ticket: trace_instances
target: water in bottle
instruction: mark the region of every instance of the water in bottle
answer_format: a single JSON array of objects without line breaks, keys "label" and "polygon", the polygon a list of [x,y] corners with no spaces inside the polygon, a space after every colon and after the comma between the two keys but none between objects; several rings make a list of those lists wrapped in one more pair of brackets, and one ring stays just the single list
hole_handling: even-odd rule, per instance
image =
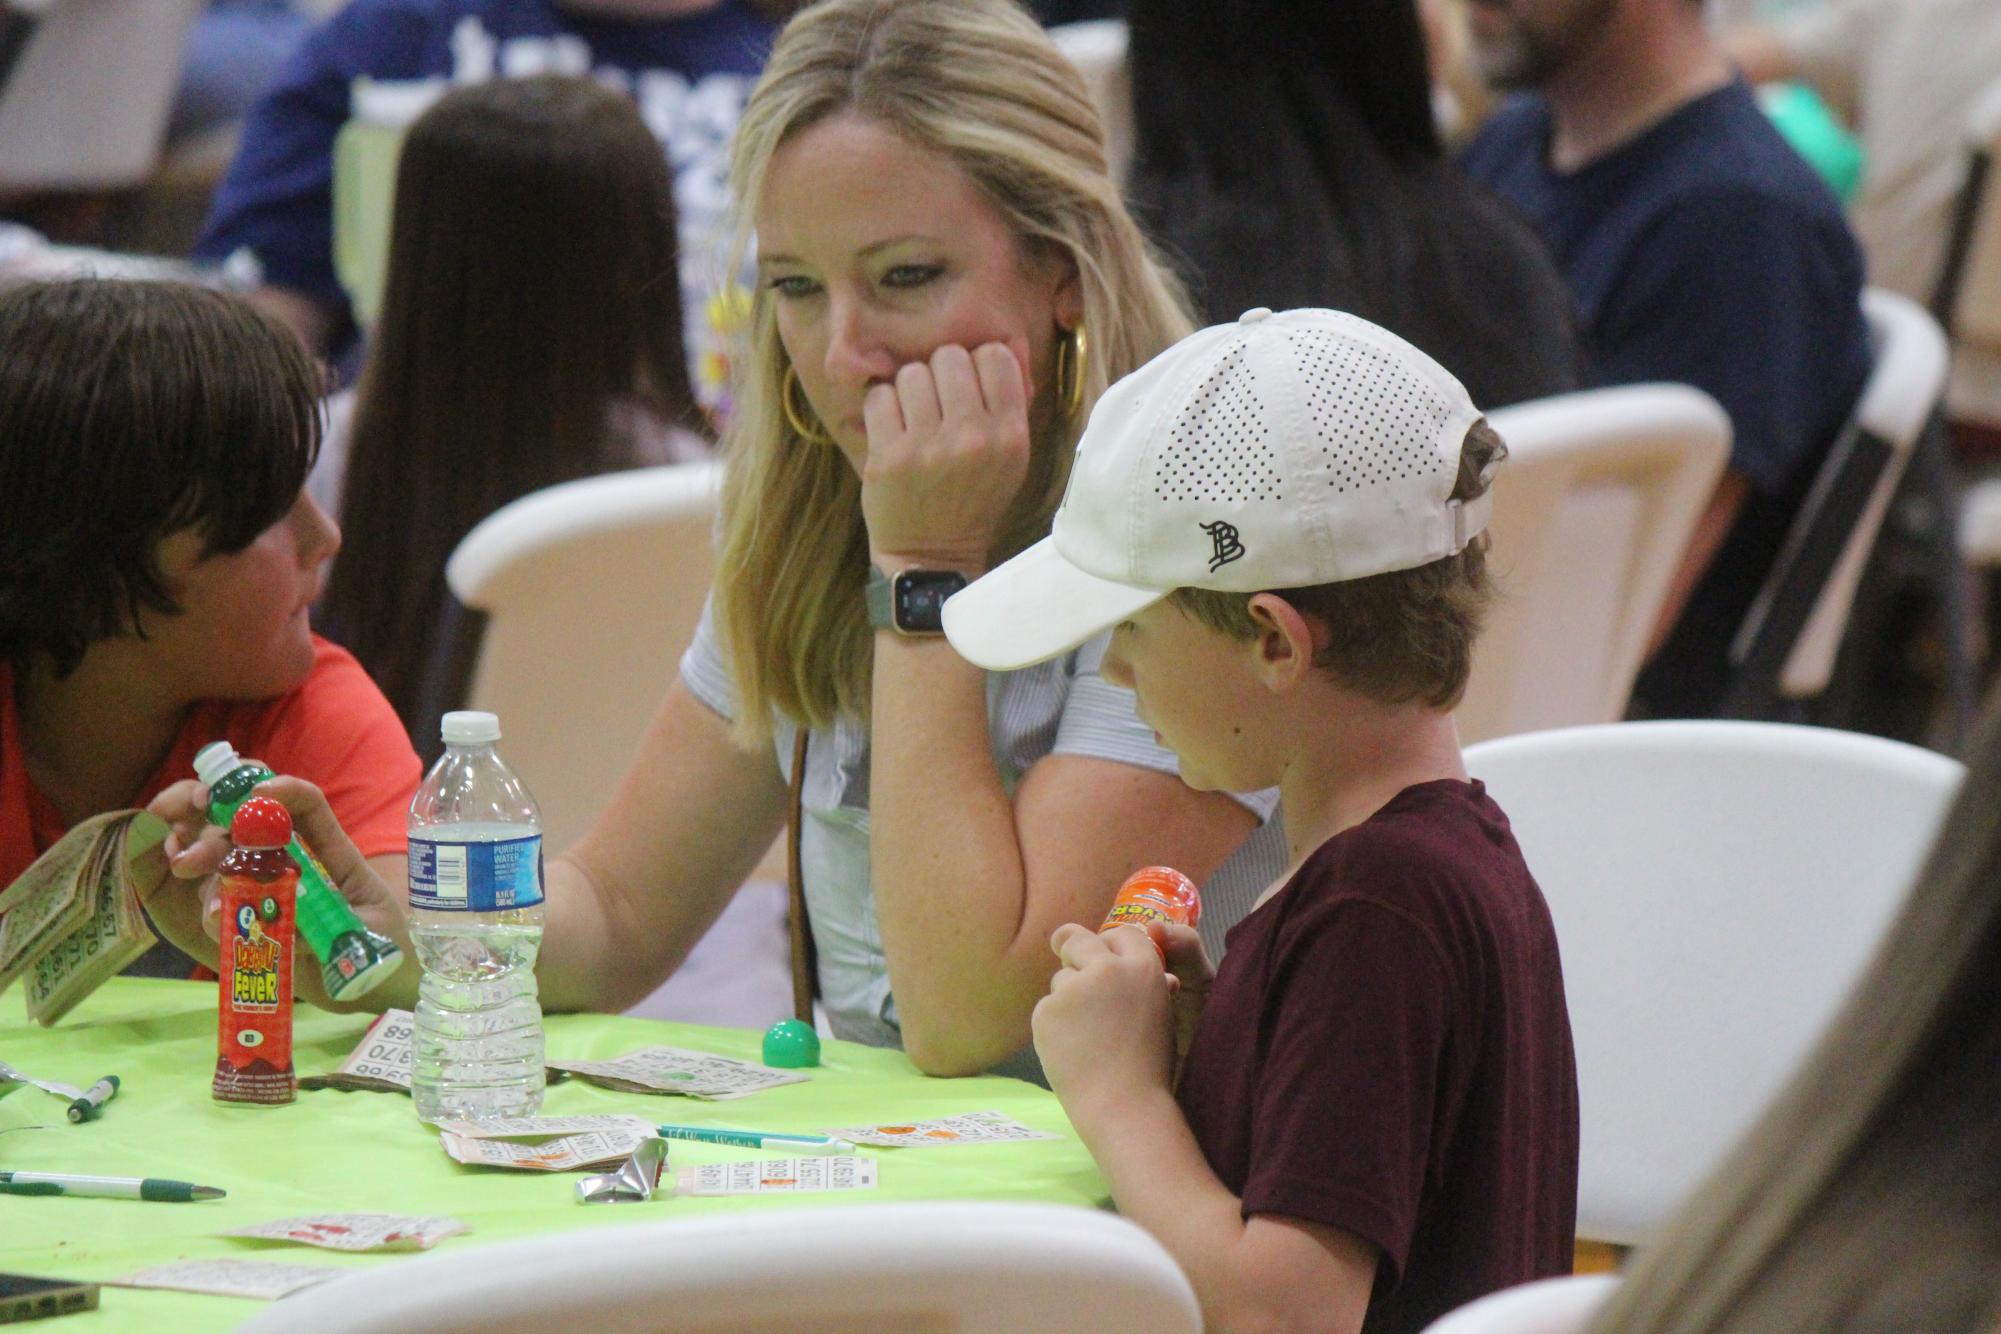
[{"label": "water in bottle", "polygon": [[463,711],[445,714],[441,731],[447,749],[427,775],[410,808],[408,855],[412,938],[422,971],[413,1042],[412,1090],[418,1114],[425,1120],[524,1116],[538,1111],[544,1090],[543,1035],[534,967],[543,929],[541,819],[534,799],[494,751],[500,727],[491,713]]}]

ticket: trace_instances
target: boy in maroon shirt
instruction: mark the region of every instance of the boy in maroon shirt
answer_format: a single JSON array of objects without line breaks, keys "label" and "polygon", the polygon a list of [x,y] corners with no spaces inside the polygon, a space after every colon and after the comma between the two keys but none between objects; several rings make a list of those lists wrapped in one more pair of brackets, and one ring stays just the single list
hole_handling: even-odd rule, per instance
[{"label": "boy in maroon shirt", "polygon": [[963,655],[994,671],[1026,666],[1113,626],[1105,676],[1130,687],[1195,789],[1280,789],[1292,869],[1231,932],[1220,972],[1211,970],[1193,930],[1060,928],[1051,941],[1062,965],[1034,1015],[1035,1044],[1051,1083],[1108,1180],[1118,1207],[1158,1237],[1188,1273],[1210,1326],[1411,1330],[1488,1291],[1570,1269],[1578,1137],[1575,1069],[1550,914],[1498,808],[1465,772],[1452,719],[1488,590],[1483,566],[1488,479],[1505,450],[1453,376],[1399,337],[1337,311],[1258,312],[1187,338],[1109,390],[1092,414],[1051,537],[973,584],[945,607],[945,630]]}]

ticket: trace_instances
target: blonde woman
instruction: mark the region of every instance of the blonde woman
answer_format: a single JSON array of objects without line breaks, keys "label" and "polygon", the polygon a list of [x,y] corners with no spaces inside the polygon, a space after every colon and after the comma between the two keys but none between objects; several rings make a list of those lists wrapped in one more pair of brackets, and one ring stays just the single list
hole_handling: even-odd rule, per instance
[{"label": "blonde woman", "polygon": [[1903,913],[1807,1067],[1701,1190],[1639,1256],[1591,1329],[1624,1334],[1706,1334],[1837,1330],[1988,1334],[2001,1326],[2001,856],[2001,698],[1997,695],[1968,757],[1968,775]]},{"label": "blonde woman", "polygon": [[[938,600],[1047,531],[1085,415],[1104,387],[1189,330],[1183,301],[1127,215],[1106,169],[1100,125],[1078,74],[1012,0],[829,0],[802,11],[782,33],[736,132],[731,183],[759,252],[750,346],[728,439],[720,577],[705,621],[621,788],[586,839],[550,865],[541,990],[550,1007],[620,1009],[676,968],[785,824],[799,728],[806,728],[801,857],[822,1001],[838,1036],[905,1048],[923,1070],[949,1075],[990,1069],[1027,1046],[1029,1012],[1049,983],[1049,934],[1063,921],[1097,922],[1125,874],[1148,862],[1169,862],[1207,883],[1210,948],[1286,864],[1272,799],[1190,791],[1125,693],[1100,679],[1101,641],[1040,669],[990,676],[962,661],[933,629]],[[389,915],[393,898],[358,874],[347,890]],[[212,866],[213,849],[181,854],[184,875]]]}]

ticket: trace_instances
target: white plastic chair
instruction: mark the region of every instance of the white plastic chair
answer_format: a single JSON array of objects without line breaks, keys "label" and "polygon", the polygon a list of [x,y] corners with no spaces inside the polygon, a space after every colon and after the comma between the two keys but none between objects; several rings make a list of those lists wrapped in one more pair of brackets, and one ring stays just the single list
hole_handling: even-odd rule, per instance
[{"label": "white plastic chair", "polygon": [[[1958,397],[1978,399],[1977,408],[1993,407],[1967,414],[1979,420],[2001,423],[2001,169],[2001,77],[1997,77],[1975,106],[1967,130],[1967,173],[1932,310],[1949,331],[1963,360],[1981,356],[1989,383],[1976,387],[1959,383],[1964,377],[1955,375],[1955,390],[1966,390]],[[1990,476],[1967,488],[1958,528],[1958,548],[1966,562],[1982,570],[2001,566],[2001,477]]]},{"label": "white plastic chair", "polygon": [[1974,101],[1963,134],[1966,167],[1930,308],[1955,345],[1957,359],[1949,395],[1954,417],[2001,426],[2001,175],[1997,175],[1997,160],[2001,160],[2001,74]]},{"label": "white plastic chair", "polygon": [[459,1246],[351,1274],[283,1299],[239,1327],[244,1332],[312,1329],[322,1334],[423,1330],[431,1334],[499,1334],[556,1329],[751,1334],[1014,1334],[1018,1331],[1171,1334],[1200,1330],[1199,1308],[1188,1282],[1167,1252],[1138,1226],[1111,1214],[1065,1206],[960,1202],[799,1208],[585,1229],[485,1246]]},{"label": "white plastic chair", "polygon": [[1733,683],[1723,712],[1733,716],[1760,716],[1779,698],[1804,701],[1820,694],[1829,682],[1859,582],[1892,499],[1940,404],[1948,365],[1947,343],[1937,322],[1918,303],[1886,290],[1869,288],[1862,299],[1874,349],[1873,364],[1856,407],[1820,469],[1783,546],[1731,647]]},{"label": "white plastic chair", "polygon": [[561,849],[584,832],[626,770],[691,638],[714,573],[713,530],[722,465],[708,462],[619,472],[554,486],[516,500],[483,520],[460,543],[447,564],[446,579],[459,601],[487,617],[464,707],[489,710],[501,716],[507,760],[538,797],[548,846]]},{"label": "white plastic chair", "polygon": [[[486,619],[463,701],[445,700],[444,706],[490,710],[502,718],[504,755],[538,799],[550,852],[565,848],[586,830],[621,781],[693,635],[715,568],[713,535],[722,465],[711,461],[618,472],[550,487],[504,506],[467,533],[448,562],[445,575],[455,597]],[[675,974],[628,1012],[654,1017],[759,1027],[790,1012],[783,863],[770,854]]]},{"label": "white plastic chair", "polygon": [[337,133],[332,148],[330,196],[332,261],[336,277],[349,297],[356,322],[364,329],[372,327],[380,313],[385,291],[400,152],[410,126],[452,86],[443,76],[412,80],[376,80],[364,75],[354,79],[350,89],[350,117]]},{"label": "white plastic chair", "polygon": [[1516,1286],[1471,1302],[1429,1325],[1424,1334],[1581,1334],[1617,1286],[1618,1276],[1610,1274],[1587,1274],[1554,1278]]},{"label": "white plastic chair", "polygon": [[1982,479],[1967,489],[1959,519],[1958,534],[1959,549],[1968,563],[1977,567],[2001,566],[2001,477]]},{"label": "white plastic chair", "polygon": [[1656,384],[1601,389],[1563,395],[1497,410],[1488,418],[1510,451],[1495,480],[1490,564],[1501,590],[1475,655],[1468,692],[1457,713],[1461,737],[1468,741],[1558,726],[1617,720],[1623,716],[1655,619],[1699,517],[1725,465],[1731,429],[1724,410],[1703,392],[1683,385]]},{"label": "white plastic chair", "polygon": [[1871,736],[1769,722],[1660,722],[1601,725],[1504,738],[1468,748],[1466,764],[1509,816],[1528,864],[1548,900],[1558,935],[1578,1064],[1582,1121],[1578,1235],[1623,1245],[1641,1241],[1715,1164],[1799,1064],[1869,960],[1901,903],[1964,772],[1960,763],[1933,752]]},{"label": "white plastic chair", "polygon": [[97,190],[137,185],[157,160],[188,31],[204,5],[203,0],[56,0],[39,20],[0,87],[0,190]]},{"label": "white plastic chair", "polygon": [[1097,19],[1053,26],[1047,32],[1055,44],[1081,73],[1104,130],[1106,156],[1111,180],[1122,183],[1134,152],[1135,134],[1130,72],[1128,64],[1129,28],[1123,19]]}]

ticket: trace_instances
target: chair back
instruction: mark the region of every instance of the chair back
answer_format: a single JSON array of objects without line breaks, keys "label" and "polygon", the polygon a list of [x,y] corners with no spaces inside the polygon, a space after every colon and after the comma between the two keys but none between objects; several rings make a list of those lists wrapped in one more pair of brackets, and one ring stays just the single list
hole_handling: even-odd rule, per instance
[{"label": "chair back", "polygon": [[1134,152],[1136,135],[1128,58],[1129,30],[1124,19],[1094,19],[1052,26],[1047,32],[1060,51],[1078,69],[1103,126],[1107,167],[1112,180],[1122,185]]},{"label": "chair back", "polygon": [[1488,418],[1510,451],[1495,480],[1489,563],[1500,591],[1477,649],[1468,691],[1457,713],[1461,737],[1468,740],[1622,718],[1657,614],[1695,526],[1725,464],[1730,436],[1728,416],[1707,394],[1683,385],[1653,384],[1582,391],[1500,409]]},{"label": "chair back", "polygon": [[330,1281],[276,1303],[239,1328],[245,1332],[312,1329],[324,1334],[423,1329],[433,1334],[496,1334],[566,1328],[594,1332],[672,1330],[693,1334],[1009,1334],[1019,1331],[1192,1334],[1201,1328],[1199,1308],[1187,1279],[1162,1247],[1137,1225],[1108,1213],[1067,1206],[956,1202],[831,1206],[604,1225],[483,1246],[458,1246]]},{"label": "chair back", "polygon": [[1828,684],[1860,578],[1899,483],[1926,430],[1933,429],[1948,369],[1948,348],[1938,324],[1919,304],[1888,290],[1869,288],[1862,295],[1873,347],[1872,367],[1856,405],[1828,453],[1730,650],[1732,681],[1723,713],[1750,718],[1768,713],[1778,698],[1805,699],[1818,695]]},{"label": "chair back", "polygon": [[2001,353],[2001,186],[1997,185],[1996,161],[2001,159],[2001,75],[1997,77],[1976,100],[1964,131],[1966,171],[1956,205],[1931,310],[1956,343],[1970,343]]},{"label": "chair back", "polygon": [[1619,1284],[1616,1274],[1574,1274],[1523,1284],[1485,1296],[1456,1310],[1429,1325],[1424,1334],[1582,1334]]},{"label": "chair back", "polygon": [[394,195],[401,150],[410,126],[451,87],[443,76],[403,81],[377,80],[361,75],[350,85],[350,116],[334,137],[331,164],[331,244],[334,273],[349,298],[356,324],[365,330],[374,327],[385,296],[388,258],[393,232]]},{"label": "chair back", "polygon": [[1967,487],[1957,525],[1957,546],[1964,560],[1973,567],[1987,569],[2001,564],[2001,477],[1992,477]]},{"label": "chair back", "polygon": [[448,561],[446,575],[454,596],[486,619],[463,707],[490,710],[501,718],[506,758],[541,802],[546,842],[561,848],[585,831],[626,770],[693,634],[714,573],[713,537],[721,464],[703,462],[625,471],[564,483],[520,498],[490,515],[467,534]]},{"label": "chair back", "polygon": [[85,191],[137,186],[157,162],[188,34],[205,0],[56,0],[39,19],[0,84],[0,191]]},{"label": "chair back", "polygon": [[1579,1236],[1622,1244],[1641,1242],[1720,1159],[1803,1060],[1870,959],[1901,905],[1965,769],[1938,753],[1877,737],[1776,723],[1658,722],[1609,724],[1504,738],[1469,748],[1465,762],[1507,814],[1555,922],[1577,1057],[1581,1119]]}]

